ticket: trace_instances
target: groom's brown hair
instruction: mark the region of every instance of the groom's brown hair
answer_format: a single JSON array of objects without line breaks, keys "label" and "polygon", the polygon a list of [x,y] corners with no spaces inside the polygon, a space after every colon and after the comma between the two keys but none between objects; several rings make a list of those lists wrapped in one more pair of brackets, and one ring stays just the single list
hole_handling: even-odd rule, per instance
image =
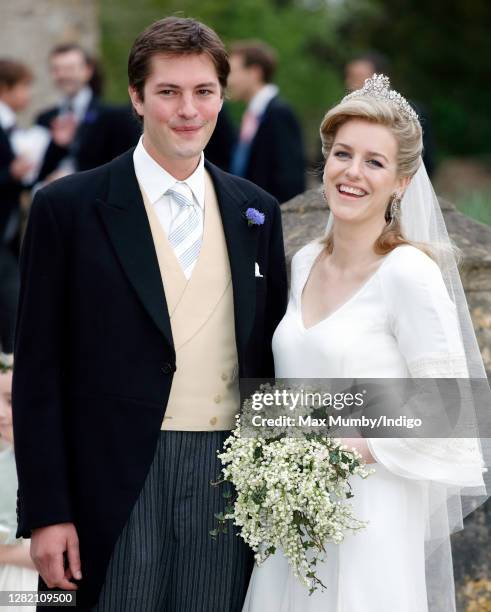
[{"label": "groom's brown hair", "polygon": [[152,56],[160,54],[169,55],[195,55],[203,53],[207,54],[214,64],[223,95],[230,70],[227,53],[222,42],[214,30],[200,22],[190,18],[167,17],[148,26],[136,39],[131,49],[128,61],[128,71],[129,85],[135,90],[143,102],[144,96],[144,84],[150,73]]}]

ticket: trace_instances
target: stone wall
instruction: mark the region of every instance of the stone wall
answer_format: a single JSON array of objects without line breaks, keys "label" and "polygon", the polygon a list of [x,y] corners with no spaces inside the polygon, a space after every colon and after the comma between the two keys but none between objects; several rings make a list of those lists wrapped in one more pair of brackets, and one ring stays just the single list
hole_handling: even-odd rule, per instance
[{"label": "stone wall", "polygon": [[[488,373],[491,373],[491,228],[463,216],[451,203],[441,200],[442,210],[449,233],[457,245],[462,250],[461,275],[478,340]],[[489,544],[491,540],[491,500],[465,519],[465,530],[454,535],[452,539],[458,608],[459,612],[491,612],[491,548]],[[319,188],[307,192],[282,205],[284,235],[288,266],[294,253],[309,241],[322,234],[327,221],[328,211]]]},{"label": "stone wall", "polygon": [[52,88],[47,67],[48,53],[54,45],[66,42],[78,42],[93,53],[99,49],[99,27],[97,5],[97,0],[0,0],[0,22],[2,26],[2,34],[0,38],[0,56],[23,60],[33,71],[35,76],[33,104],[22,119],[25,124],[41,109],[53,103],[56,99],[56,95]]}]

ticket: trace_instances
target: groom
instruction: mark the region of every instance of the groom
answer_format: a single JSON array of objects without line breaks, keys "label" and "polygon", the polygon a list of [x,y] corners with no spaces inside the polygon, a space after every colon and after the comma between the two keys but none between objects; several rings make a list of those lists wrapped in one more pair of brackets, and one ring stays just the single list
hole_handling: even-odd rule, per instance
[{"label": "groom", "polygon": [[[209,486],[221,469],[216,455],[239,410],[238,377],[267,377],[273,374],[271,338],[286,306],[286,278],[280,215],[276,200],[247,181],[230,176],[204,160],[202,152],[213,131],[222,104],[229,68],[223,44],[211,29],[195,20],[170,17],[152,24],[136,40],[129,56],[129,90],[134,108],[143,121],[143,136],[137,147],[104,166],[62,179],[38,192],[32,207],[22,255],[22,280],[15,357],[14,388],[14,420],[19,483],[18,536],[31,537],[31,554],[42,577],[41,588],[77,589],[78,609],[104,611],[229,612],[240,611],[251,568],[251,554],[232,529],[215,541],[208,535],[225,503],[220,488]],[[245,216],[250,207],[264,214],[264,219],[253,211],[251,223]]]}]

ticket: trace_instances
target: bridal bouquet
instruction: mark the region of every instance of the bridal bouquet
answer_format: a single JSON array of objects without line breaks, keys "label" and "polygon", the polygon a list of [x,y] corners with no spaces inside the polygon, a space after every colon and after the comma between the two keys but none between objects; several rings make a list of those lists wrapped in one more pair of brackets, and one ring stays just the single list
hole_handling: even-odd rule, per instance
[{"label": "bridal bouquet", "polygon": [[219,456],[223,465],[223,479],[218,484],[231,482],[236,493],[235,500],[231,491],[224,493],[228,501],[225,511],[216,515],[219,525],[210,534],[215,537],[226,528],[226,521],[231,520],[240,530],[241,537],[254,551],[256,561],[259,565],[278,549],[285,555],[294,573],[312,593],[318,588],[325,586],[316,574],[316,564],[326,555],[326,543],[341,543],[346,533],[364,528],[366,523],[354,517],[349,498],[353,497],[350,484],[351,476],[367,477],[373,471],[366,467],[358,453],[341,444],[339,440],[311,433],[296,438],[276,432],[273,437],[249,437],[241,434],[241,421],[238,415],[236,427],[224,444],[224,450]]}]

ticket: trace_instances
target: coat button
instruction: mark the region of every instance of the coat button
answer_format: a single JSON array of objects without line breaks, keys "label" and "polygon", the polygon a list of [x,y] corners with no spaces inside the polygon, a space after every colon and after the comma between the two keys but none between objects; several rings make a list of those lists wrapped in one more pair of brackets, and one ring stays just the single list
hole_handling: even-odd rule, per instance
[{"label": "coat button", "polygon": [[166,362],[162,365],[161,369],[164,374],[169,374],[174,371],[176,369],[174,364],[170,362]]}]

